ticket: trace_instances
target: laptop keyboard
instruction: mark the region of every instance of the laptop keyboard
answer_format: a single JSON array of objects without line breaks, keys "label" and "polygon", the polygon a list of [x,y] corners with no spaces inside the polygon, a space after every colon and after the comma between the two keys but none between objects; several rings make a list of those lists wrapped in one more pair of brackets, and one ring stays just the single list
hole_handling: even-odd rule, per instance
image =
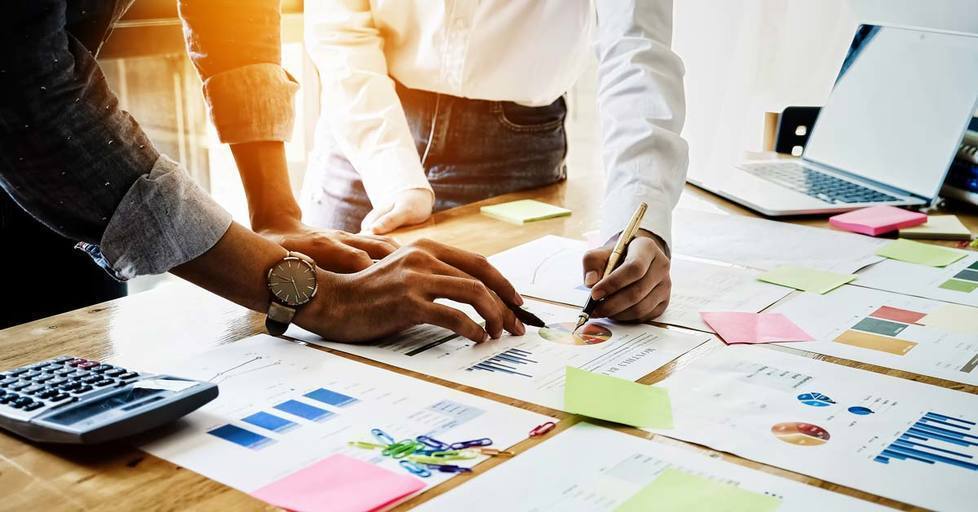
[{"label": "laptop keyboard", "polygon": [[793,162],[777,162],[775,163],[754,163],[741,165],[743,170],[760,178],[829,203],[863,203],[900,201],[897,197],[892,196]]}]

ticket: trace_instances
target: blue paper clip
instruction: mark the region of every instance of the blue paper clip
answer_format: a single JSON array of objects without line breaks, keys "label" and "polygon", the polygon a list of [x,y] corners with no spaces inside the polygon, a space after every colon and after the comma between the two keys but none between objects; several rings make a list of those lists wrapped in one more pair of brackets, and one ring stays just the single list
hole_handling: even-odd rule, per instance
[{"label": "blue paper clip", "polygon": [[426,435],[416,436],[417,441],[433,449],[438,450],[447,450],[450,446],[449,444],[438,440]]},{"label": "blue paper clip", "polygon": [[430,477],[432,474],[429,470],[411,461],[407,460],[400,460],[399,464],[411,473],[424,478]]},{"label": "blue paper clip", "polygon": [[426,467],[436,470],[440,472],[449,473],[465,473],[472,472],[471,468],[464,467],[456,465],[448,464],[425,464]]},{"label": "blue paper clip", "polygon": [[466,441],[456,442],[451,444],[450,447],[453,450],[459,450],[472,447],[487,446],[492,445],[493,441],[489,438],[482,438]]},{"label": "blue paper clip", "polygon": [[382,444],[386,445],[390,445],[395,443],[394,438],[380,429],[378,428],[371,429],[371,433],[375,440]]}]

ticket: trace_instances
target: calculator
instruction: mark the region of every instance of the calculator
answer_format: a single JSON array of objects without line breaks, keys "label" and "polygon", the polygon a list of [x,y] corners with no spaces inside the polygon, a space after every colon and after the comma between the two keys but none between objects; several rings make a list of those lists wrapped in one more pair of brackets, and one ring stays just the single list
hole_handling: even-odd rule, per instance
[{"label": "calculator", "polygon": [[0,427],[33,441],[56,443],[95,444],[136,434],[178,419],[217,397],[218,389],[216,384],[164,375],[141,373],[117,366],[77,357],[64,356],[0,372]]}]

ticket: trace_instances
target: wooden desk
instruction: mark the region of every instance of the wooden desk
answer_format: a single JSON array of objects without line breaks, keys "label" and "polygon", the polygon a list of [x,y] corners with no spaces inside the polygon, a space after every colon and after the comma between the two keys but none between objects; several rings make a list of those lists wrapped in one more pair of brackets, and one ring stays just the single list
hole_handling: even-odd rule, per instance
[{"label": "wooden desk", "polygon": [[[262,316],[186,284],[181,283],[0,331],[0,368],[9,368],[63,354],[110,361],[139,369],[145,362],[180,359],[262,331]],[[98,448],[36,446],[0,433],[0,509],[69,510],[110,509],[130,510],[171,509],[259,510],[271,507],[249,496],[120,443]],[[570,182],[496,198],[485,203],[532,197],[567,206],[575,212],[569,217],[516,227],[478,215],[480,203],[441,213],[426,225],[398,233],[402,241],[428,237],[488,255],[549,233],[577,237],[598,227],[597,203],[603,188],[599,175],[572,175]],[[912,509],[895,502],[723,453],[726,460],[824,488],[905,509]],[[563,418],[560,430],[576,421],[563,413],[339,353],[339,355]],[[978,388],[780,347],[771,347],[838,363],[978,394]],[[689,186],[686,199],[739,215],[750,212]],[[656,382],[694,357],[722,346],[713,340],[645,378],[641,382]],[[459,476],[401,506],[402,510],[453,487],[502,461],[496,458],[479,465],[473,476]],[[636,430],[616,426],[612,427],[661,442],[703,448]],[[978,216],[958,213],[973,232],[978,230]],[[515,448],[521,452],[541,440],[526,440]],[[825,225],[824,219],[797,221],[812,225]]]}]

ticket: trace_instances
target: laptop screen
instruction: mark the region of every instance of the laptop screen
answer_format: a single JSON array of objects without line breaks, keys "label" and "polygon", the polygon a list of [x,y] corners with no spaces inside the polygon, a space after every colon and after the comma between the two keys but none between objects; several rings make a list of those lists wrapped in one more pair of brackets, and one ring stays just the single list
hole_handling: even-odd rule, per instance
[{"label": "laptop screen", "polygon": [[965,35],[904,28],[862,25],[857,32],[826,105],[822,108],[805,149],[804,158],[927,198],[936,197],[965,129],[975,110],[978,99],[978,36]]}]

